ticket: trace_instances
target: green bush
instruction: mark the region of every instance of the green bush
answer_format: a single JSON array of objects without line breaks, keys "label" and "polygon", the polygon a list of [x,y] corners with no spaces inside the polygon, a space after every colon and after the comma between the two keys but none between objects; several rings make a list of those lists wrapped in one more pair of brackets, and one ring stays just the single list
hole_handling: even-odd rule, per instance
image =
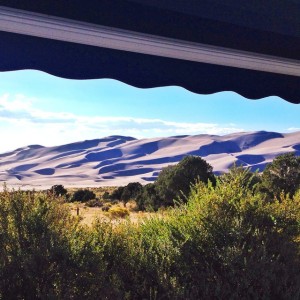
[{"label": "green bush", "polygon": [[10,192],[6,190],[0,194],[0,299],[67,299],[90,298],[95,296],[105,295],[104,279],[106,267],[101,257],[101,249],[96,247],[92,239],[79,224],[77,220],[70,215],[69,210],[52,198],[39,193],[26,193],[19,191]]},{"label": "green bush", "polygon": [[293,153],[288,153],[279,156],[274,159],[272,163],[268,164],[263,172],[262,177],[262,191],[266,192],[270,198],[276,197],[279,199],[281,193],[288,194],[292,197],[300,187],[300,157],[298,157]]},{"label": "green bush", "polygon": [[136,199],[140,192],[142,191],[143,187],[140,183],[136,182],[131,182],[133,183],[130,183],[126,186],[125,186],[121,196],[121,200],[123,201],[124,205],[125,207],[126,205],[126,203],[130,200]]},{"label": "green bush", "polygon": [[[293,197],[282,193],[277,200],[265,201],[252,182],[248,171],[233,170],[227,175],[217,180],[216,185],[199,182],[193,186],[186,204],[168,209],[137,224],[129,222],[110,222],[99,219],[90,227],[80,225],[78,218],[72,217],[67,209],[52,197],[37,193],[10,192],[6,190],[0,194],[0,299],[298,299],[300,294],[300,190]],[[114,207],[109,210],[125,211],[120,207]]]},{"label": "green bush", "polygon": [[234,165],[229,171],[229,172],[224,174],[220,176],[219,177],[218,179],[222,185],[234,184],[235,181],[237,181],[239,185],[239,187],[243,187],[246,192],[252,191],[253,194],[258,191],[258,187],[261,182],[261,178],[259,174],[256,172],[255,173],[251,172],[249,168],[245,168],[241,166],[238,166]]},{"label": "green bush", "polygon": [[157,193],[155,184],[151,183],[146,185],[145,185],[138,195],[137,194],[136,201],[138,210],[140,210],[145,211],[143,210],[152,211],[157,211],[161,206],[163,202],[159,197]]},{"label": "green bush", "polygon": [[72,198],[73,203],[75,201],[86,202],[88,201],[96,198],[96,196],[94,192],[87,189],[80,189],[76,191],[75,191]]},{"label": "green bush", "polygon": [[106,201],[106,200],[110,200],[111,197],[108,191],[105,191],[102,196],[102,199]]},{"label": "green bush", "polygon": [[215,182],[215,178],[213,174],[213,168],[204,160],[198,156],[186,156],[176,165],[167,167],[162,170],[159,175],[155,183],[157,193],[159,197],[163,202],[162,205],[167,206],[174,205],[174,200],[180,199],[185,203],[190,190],[191,185],[195,183],[198,180],[202,181],[206,183],[210,181],[214,183]]},{"label": "green bush", "polygon": [[113,200],[118,201],[122,201],[126,207],[126,203],[130,200],[135,200],[136,198],[139,194],[142,191],[143,187],[140,183],[136,182],[131,182],[133,183],[130,183],[126,186],[121,186],[114,190],[111,195],[110,198]]},{"label": "green bush", "polygon": [[300,204],[299,200],[282,199],[268,204],[257,194],[253,195],[253,191],[244,185],[245,174],[240,174],[239,178],[222,184],[218,183],[216,188],[199,184],[193,190],[187,209],[192,218],[188,225],[190,229],[188,241],[185,245],[181,258],[183,266],[180,271],[185,279],[189,279],[185,282],[189,297],[216,298],[224,299],[231,298],[296,299],[300,292],[299,240],[300,234]]},{"label": "green bush", "polygon": [[124,188],[125,187],[121,186],[117,188],[111,193],[111,197],[110,195],[111,200],[116,200],[120,201],[121,199],[122,194],[124,190]]},{"label": "green bush", "polygon": [[215,185],[215,177],[212,171],[214,169],[204,160],[198,156],[190,156],[192,155],[184,157],[178,164],[163,168],[154,184],[148,184],[141,188],[136,195],[135,199],[139,210],[156,211],[161,207],[174,206],[175,203],[186,203],[190,191],[191,185],[195,184],[198,180],[206,183],[211,182]]},{"label": "green bush", "polygon": [[67,195],[67,191],[64,187],[63,185],[53,185],[50,189],[49,191],[55,196],[57,197],[62,196],[63,196]]},{"label": "green bush", "polygon": [[163,218],[158,216],[144,221],[137,228],[127,223],[118,225],[115,229],[118,233],[106,246],[105,256],[109,257],[111,270],[115,270],[115,285],[121,298],[126,296],[132,299],[155,298],[179,299],[297,299],[300,292],[300,262],[299,258],[300,244],[300,191],[293,199],[283,197],[280,201],[267,202],[257,193],[247,170],[229,174],[230,180],[217,181],[216,187],[199,182],[193,189],[186,205],[166,211]]}]

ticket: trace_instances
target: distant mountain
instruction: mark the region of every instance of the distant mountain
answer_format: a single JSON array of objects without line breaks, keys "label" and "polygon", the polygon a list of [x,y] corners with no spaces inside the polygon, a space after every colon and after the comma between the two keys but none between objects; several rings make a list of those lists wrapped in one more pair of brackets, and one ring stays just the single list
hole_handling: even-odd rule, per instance
[{"label": "distant mountain", "polygon": [[210,135],[178,136],[164,138],[138,139],[122,136],[111,136],[100,139],[90,140],[64,145],[52,147],[45,147],[38,145],[32,145],[9,152],[0,155],[0,181],[5,182],[9,185],[19,187],[27,187],[46,188],[56,184],[62,184],[69,186],[123,185],[129,182],[138,181],[144,184],[155,180],[162,168],[178,162],[186,155],[198,155],[202,157],[212,165],[215,173],[225,172],[235,163],[249,167],[253,170],[262,171],[269,162],[277,155],[288,152],[294,152],[300,156],[300,132],[285,134],[261,131],[259,132],[250,132],[236,133],[223,136]]}]

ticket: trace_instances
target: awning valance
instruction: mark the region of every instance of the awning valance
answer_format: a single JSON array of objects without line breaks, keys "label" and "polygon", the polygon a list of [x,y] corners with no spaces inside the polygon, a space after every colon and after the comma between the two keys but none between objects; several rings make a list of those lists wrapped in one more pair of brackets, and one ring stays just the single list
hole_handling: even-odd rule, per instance
[{"label": "awning valance", "polygon": [[145,0],[119,1],[88,1],[84,3],[76,0],[70,1],[7,1],[3,0],[0,9],[0,38],[2,46],[0,50],[0,71],[27,69],[38,69],[58,76],[75,79],[102,78],[113,78],[141,88],[172,85],[181,86],[193,92],[205,94],[228,90],[234,91],[248,98],[255,99],[275,95],[294,103],[300,103],[300,21],[297,17],[300,7],[294,0],[285,1],[286,10],[282,11],[282,1],[271,1],[273,5],[271,10],[267,10],[260,2],[244,5],[237,1],[231,0],[224,5],[221,1],[149,1]]}]

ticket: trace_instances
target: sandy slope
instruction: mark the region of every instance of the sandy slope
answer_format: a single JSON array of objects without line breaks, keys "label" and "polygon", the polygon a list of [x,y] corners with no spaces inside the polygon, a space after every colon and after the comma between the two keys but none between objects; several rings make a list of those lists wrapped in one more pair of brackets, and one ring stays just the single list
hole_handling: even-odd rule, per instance
[{"label": "sandy slope", "polygon": [[164,138],[155,138],[138,140],[130,137],[113,136],[95,140],[85,141],[53,147],[45,147],[37,145],[33,145],[17,149],[8,153],[0,154],[0,181],[5,182],[10,186],[23,187],[47,188],[55,184],[63,184],[67,186],[96,186],[121,185],[136,181],[143,183],[152,182],[163,167],[179,162],[186,154],[200,155],[213,166],[216,173],[224,172],[235,163],[242,164],[254,170],[262,170],[276,155],[293,151],[300,155],[300,132],[286,134],[263,132],[238,133],[222,136],[205,135],[189,136],[179,136]]}]

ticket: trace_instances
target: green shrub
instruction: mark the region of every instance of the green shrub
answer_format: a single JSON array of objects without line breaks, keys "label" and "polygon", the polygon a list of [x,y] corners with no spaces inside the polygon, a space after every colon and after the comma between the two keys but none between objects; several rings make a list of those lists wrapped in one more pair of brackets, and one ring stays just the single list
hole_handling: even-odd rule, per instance
[{"label": "green shrub", "polygon": [[101,258],[101,249],[97,248],[91,238],[80,225],[77,220],[70,215],[69,210],[52,198],[40,193],[25,193],[21,191],[5,191],[0,194],[0,299],[71,299],[100,297],[106,293],[104,285],[105,265]]},{"label": "green shrub", "polygon": [[[190,220],[188,227],[189,238],[184,248],[181,258],[182,264],[180,272],[185,280],[186,290],[191,298],[216,298],[225,299],[229,298],[272,299],[296,299],[300,292],[300,263],[299,259],[300,215],[300,202],[296,198],[292,199],[282,197],[280,201],[269,203],[265,202],[259,194],[253,194],[253,190],[245,185],[244,179],[246,174],[241,173],[233,180],[220,183],[215,187],[198,184],[193,190],[187,209]],[[186,274],[183,270],[187,270]]]},{"label": "green shrub", "polygon": [[66,195],[67,194],[67,190],[65,189],[63,185],[53,185],[50,189],[49,191],[55,196],[57,197]]},{"label": "green shrub", "polygon": [[96,196],[94,192],[87,189],[80,189],[76,191],[75,191],[72,198],[72,202],[77,201],[83,202],[87,202],[88,201],[96,198]]},{"label": "green shrub", "polygon": [[164,218],[157,216],[145,221],[136,229],[128,224],[115,228],[119,234],[119,250],[114,249],[113,267],[116,271],[119,282],[124,284],[124,291],[134,299],[150,298],[152,297],[172,299],[298,299],[300,291],[300,262],[299,258],[300,244],[300,192],[292,199],[282,197],[280,201],[268,203],[256,192],[248,170],[232,172],[229,176],[231,180],[218,181],[215,187],[199,182],[193,189],[186,205],[165,211]]},{"label": "green shrub", "polygon": [[198,180],[202,181],[206,183],[210,181],[214,183],[215,179],[212,166],[208,164],[205,160],[198,156],[186,156],[176,165],[165,167],[160,173],[155,183],[156,191],[159,197],[162,201],[162,206],[173,206],[176,200],[180,199],[185,202],[190,191],[190,187]]},{"label": "green shrub", "polygon": [[110,195],[111,200],[116,200],[120,201],[121,199],[122,194],[124,190],[124,188],[125,187],[121,186],[117,188],[111,193],[111,197]]},{"label": "green shrub", "polygon": [[300,186],[300,157],[298,157],[293,153],[287,153],[277,157],[269,164],[267,166],[263,172],[262,177],[262,191],[266,192],[271,199],[275,196],[278,200],[282,191],[285,195],[288,194],[292,197]]},{"label": "green shrub", "polygon": [[143,187],[140,183],[136,182],[131,182],[133,183],[130,183],[126,186],[124,188],[121,196],[121,200],[124,204],[125,207],[126,205],[126,203],[130,200],[136,199],[136,198],[139,194],[142,191]]},{"label": "green shrub", "polygon": [[126,203],[130,200],[134,200],[142,190],[143,186],[139,183],[137,182],[133,182],[131,183],[130,183],[126,186],[121,186],[114,190],[111,195],[110,198],[115,201],[122,201],[126,207]]},{"label": "green shrub", "polygon": [[[38,193],[7,192],[0,193],[0,299],[299,299],[300,291],[300,190],[293,197],[282,193],[277,200],[265,201],[263,196],[258,193],[249,176],[249,170],[231,170],[229,174],[218,179],[215,186],[201,182],[195,184],[191,191],[186,204],[168,209],[136,224],[129,222],[110,222],[99,219],[91,227],[81,226],[78,219],[71,216],[66,207],[51,197]],[[130,213],[124,208],[106,205],[110,213],[116,211],[116,217],[126,216]]]},{"label": "green shrub", "polygon": [[151,183],[144,186],[141,192],[137,195],[136,200],[138,210],[147,211],[156,211],[159,209],[163,202],[159,197],[157,193],[155,184]]},{"label": "green shrub", "polygon": [[111,196],[108,191],[105,191],[102,196],[102,199],[105,200],[110,200]]}]

